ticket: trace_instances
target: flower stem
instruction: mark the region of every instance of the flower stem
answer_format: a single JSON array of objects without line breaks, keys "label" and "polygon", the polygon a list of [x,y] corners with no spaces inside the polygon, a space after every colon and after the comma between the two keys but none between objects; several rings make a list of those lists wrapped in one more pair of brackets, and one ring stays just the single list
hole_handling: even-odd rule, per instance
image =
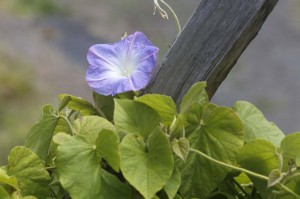
[{"label": "flower stem", "polygon": [[177,26],[178,32],[179,33],[180,33],[182,29],[181,30],[181,26],[178,18],[176,14],[169,4],[167,4],[164,0],[160,0],[170,11],[172,14],[175,20]]},{"label": "flower stem", "polygon": [[[251,171],[246,169],[242,168],[232,165],[222,162],[213,158],[198,150],[191,148],[189,148],[189,151],[196,153],[201,156],[204,157],[209,160],[223,166],[240,171],[252,176],[268,181],[269,179],[268,177]],[[297,194],[284,185],[280,183],[278,183],[284,190],[293,195],[297,197],[298,198],[300,198],[300,195]]]}]

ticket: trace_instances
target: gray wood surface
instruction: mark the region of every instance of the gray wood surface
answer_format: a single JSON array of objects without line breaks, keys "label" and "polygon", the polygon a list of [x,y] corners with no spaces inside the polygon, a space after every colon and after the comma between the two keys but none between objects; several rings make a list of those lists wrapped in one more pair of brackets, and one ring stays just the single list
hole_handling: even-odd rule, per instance
[{"label": "gray wood surface", "polygon": [[199,81],[207,81],[207,90],[210,98],[213,96],[219,86],[226,77],[244,50],[255,37],[266,19],[279,0],[202,0],[200,4],[191,17],[181,33],[165,56],[161,66],[157,67],[149,84],[142,92],[143,94],[150,93],[156,93],[170,95],[178,105],[183,96],[192,85]]}]

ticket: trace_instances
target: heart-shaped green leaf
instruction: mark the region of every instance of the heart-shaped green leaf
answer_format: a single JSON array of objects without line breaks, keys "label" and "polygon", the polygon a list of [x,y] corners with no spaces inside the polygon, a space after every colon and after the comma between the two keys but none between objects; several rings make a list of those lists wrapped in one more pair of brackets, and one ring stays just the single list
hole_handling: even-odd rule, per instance
[{"label": "heart-shaped green leaf", "polygon": [[23,146],[19,146],[12,149],[8,157],[8,161],[7,174],[10,176],[16,176],[18,184],[22,194],[22,196],[33,195],[39,198],[47,198],[50,194],[50,187],[48,186],[50,182],[50,175],[46,170],[44,166],[43,161],[33,152],[29,149]]},{"label": "heart-shaped green leaf", "polygon": [[189,141],[185,138],[180,138],[179,140],[175,139],[173,139],[171,145],[172,143],[172,148],[174,153],[179,156],[182,160],[186,160],[188,153],[189,145]]},{"label": "heart-shaped green leaf", "polygon": [[123,99],[125,100],[115,99],[115,106],[114,119],[115,125],[118,131],[127,133],[131,133],[138,134],[142,136],[146,139],[151,132],[158,126],[160,119],[159,115],[152,109],[146,105],[139,102]]},{"label": "heart-shaped green leaf", "polygon": [[[241,121],[237,115],[231,109],[223,107],[215,107],[213,108],[208,108],[204,110],[201,120],[198,124],[198,126],[195,131],[188,136],[190,147],[198,150],[218,160],[231,164],[235,164],[236,155],[243,145],[243,126]],[[180,165],[182,180],[182,185],[180,189],[180,192],[184,198],[205,198],[224,180],[225,176],[229,173],[230,169],[218,165],[194,153],[189,153],[185,164]]]},{"label": "heart-shaped green leaf", "polygon": [[[262,175],[268,176],[273,169],[278,169],[279,165],[278,153],[276,148],[271,142],[264,140],[253,140],[246,144],[239,152],[237,160],[240,165],[244,168]],[[252,181],[257,189],[259,191],[263,198],[268,198],[268,196],[271,192],[271,189],[267,189],[268,185],[267,186],[267,181],[256,178],[252,176],[248,176]]]},{"label": "heart-shaped green leaf", "polygon": [[161,119],[165,125],[170,125],[172,122],[174,118],[174,117],[177,113],[177,109],[175,104],[173,100],[170,96],[161,95],[157,94],[146,94],[136,99],[136,101],[140,102],[144,104],[145,104],[153,109],[158,113],[161,118]]},{"label": "heart-shaped green leaf", "polygon": [[58,122],[59,120],[59,116],[55,115],[53,108],[49,105],[45,105],[43,108],[41,120],[33,126],[30,130],[28,134],[25,142],[25,146],[29,148],[35,152],[42,160],[47,161],[47,159],[51,141]]},{"label": "heart-shaped green leaf", "polygon": [[169,142],[167,138],[161,130],[157,127],[150,135],[146,143],[144,141],[143,137],[137,134],[130,134],[125,137],[121,143],[120,149],[121,161],[121,170],[124,176],[129,183],[134,187],[147,199],[153,198],[155,194],[165,186],[168,180],[171,176],[173,171],[173,158],[171,148]]},{"label": "heart-shaped green leaf", "polygon": [[103,118],[98,116],[83,116],[85,117],[81,117],[76,120],[75,120],[74,124],[77,134],[81,135],[88,139],[90,142],[91,143],[95,143],[96,140],[100,131],[104,129],[109,129],[107,130],[115,131],[115,128],[110,122]]},{"label": "heart-shaped green leaf", "polygon": [[283,132],[273,123],[268,121],[264,116],[261,111],[256,108],[255,106],[248,102],[243,101],[240,101],[236,102],[233,108],[241,119],[242,120],[245,127],[245,141],[249,142],[250,141],[256,139],[263,139],[267,140],[271,142],[276,146],[280,146],[280,143],[285,136]]},{"label": "heart-shaped green leaf", "polygon": [[195,103],[203,105],[207,104],[209,102],[208,97],[208,96],[205,89],[206,85],[206,82],[198,82],[192,86],[184,96],[180,105],[180,113],[183,114],[187,112],[191,109],[191,106]]},{"label": "heart-shaped green leaf", "polygon": [[271,171],[268,177],[269,177],[268,184],[268,188],[274,186],[278,183],[283,179],[283,175],[282,175],[280,170],[279,169],[275,169]]},{"label": "heart-shaped green leaf", "polygon": [[181,179],[179,171],[175,166],[172,174],[172,175],[169,179],[165,186],[164,185],[164,190],[167,195],[169,199],[173,199],[176,195],[181,184]]},{"label": "heart-shaped green leaf", "polygon": [[[131,189],[126,185],[120,182],[117,177],[104,171],[100,166],[100,160],[97,154],[97,146],[90,143],[89,140],[81,135],[65,137],[64,135],[64,139],[60,139],[59,145],[57,149],[57,156],[56,161],[57,171],[59,175],[59,180],[64,188],[69,193],[72,198],[80,199],[93,198],[105,199],[106,198],[119,198],[126,199],[130,197],[131,193]],[[58,133],[54,138],[58,136],[60,135]]]},{"label": "heart-shaped green leaf", "polygon": [[111,130],[103,129],[99,134],[97,139],[96,141],[97,149],[97,153],[99,156],[100,157],[105,159],[108,163],[115,171],[119,172],[120,163],[119,144],[119,139],[117,134]]},{"label": "heart-shaped green leaf", "polygon": [[287,171],[289,166],[289,163],[287,163],[291,160],[298,161],[296,160],[300,158],[300,132],[296,132],[298,133],[293,133],[288,135],[282,140],[281,144],[281,148],[283,160],[283,171]]}]

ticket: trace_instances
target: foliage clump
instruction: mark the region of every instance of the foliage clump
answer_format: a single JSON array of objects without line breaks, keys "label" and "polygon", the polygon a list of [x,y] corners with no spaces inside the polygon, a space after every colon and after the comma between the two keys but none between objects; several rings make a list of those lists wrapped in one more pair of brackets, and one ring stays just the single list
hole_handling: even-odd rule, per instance
[{"label": "foliage clump", "polygon": [[78,97],[64,94],[59,96],[60,103],[55,111],[51,105],[44,105],[40,121],[31,128],[24,146],[15,147],[8,156],[8,165],[0,168],[0,194],[6,197],[25,198],[73,198],[77,199],[96,198],[159,198],[163,199],[178,198],[299,198],[299,162],[300,152],[299,147],[300,133],[296,133],[286,136],[272,123],[268,122],[257,108],[247,102],[239,101],[231,108],[219,106],[209,102],[205,89],[206,83],[200,82],[192,87],[184,97],[178,108],[171,97],[157,94],[149,94],[138,97],[134,92],[123,93],[113,96],[104,96],[94,92],[94,105]]}]

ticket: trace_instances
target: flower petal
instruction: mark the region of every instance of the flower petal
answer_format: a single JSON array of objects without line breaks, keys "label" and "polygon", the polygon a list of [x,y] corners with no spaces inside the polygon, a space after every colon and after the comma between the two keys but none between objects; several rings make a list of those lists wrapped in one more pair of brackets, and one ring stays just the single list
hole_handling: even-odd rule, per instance
[{"label": "flower petal", "polygon": [[151,76],[152,75],[143,72],[137,71],[133,73],[131,77],[132,85],[134,91],[140,90],[141,89],[145,87],[149,81]]},{"label": "flower petal", "polygon": [[90,86],[97,92],[104,95],[113,95],[131,90],[136,91],[141,89],[146,86],[150,79],[151,73],[157,61],[157,54],[159,49],[152,44],[142,32],[136,32],[135,33],[113,44],[98,44],[91,47],[88,52],[87,58],[90,65],[86,74],[86,80]]},{"label": "flower petal", "polygon": [[[120,59],[120,56],[122,56],[120,52],[116,51],[116,45],[114,44],[111,45],[107,44],[96,44],[98,45],[93,45],[89,50],[87,56],[88,63],[92,66],[105,67],[110,67],[116,69],[114,70],[119,70],[120,66],[120,65],[124,64],[122,62],[122,59]],[[105,65],[102,64],[106,63],[105,64]]]},{"label": "flower petal", "polygon": [[115,95],[116,94],[125,92],[134,90],[130,77],[124,77],[120,79],[119,79],[117,83],[116,83],[114,88],[113,91],[112,95]]},{"label": "flower petal", "polygon": [[118,84],[119,79],[114,79],[110,78],[112,79],[106,79],[99,81],[95,82],[94,87],[91,86],[91,89],[92,87],[94,91],[98,93],[106,96],[110,95],[114,95],[114,92],[113,91],[116,84]]}]

